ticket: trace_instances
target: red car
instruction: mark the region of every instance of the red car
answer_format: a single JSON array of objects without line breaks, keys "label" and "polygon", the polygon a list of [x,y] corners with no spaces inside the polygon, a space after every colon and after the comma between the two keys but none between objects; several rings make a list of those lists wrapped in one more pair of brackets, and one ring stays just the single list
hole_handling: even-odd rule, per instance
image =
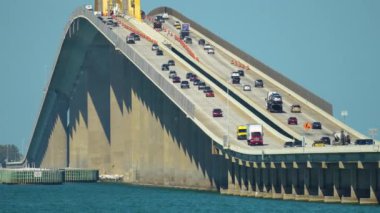
[{"label": "red car", "polygon": [[209,90],[205,91],[205,93],[206,97],[215,97],[214,94],[213,90]]},{"label": "red car", "polygon": [[223,117],[223,113],[221,109],[217,108],[215,109],[213,109],[212,113],[213,117]]},{"label": "red car", "polygon": [[180,77],[176,76],[174,78],[173,76],[172,82],[175,83],[180,83],[181,81]]},{"label": "red car", "polygon": [[288,120],[288,125],[298,125],[298,122],[296,117],[289,117]]}]

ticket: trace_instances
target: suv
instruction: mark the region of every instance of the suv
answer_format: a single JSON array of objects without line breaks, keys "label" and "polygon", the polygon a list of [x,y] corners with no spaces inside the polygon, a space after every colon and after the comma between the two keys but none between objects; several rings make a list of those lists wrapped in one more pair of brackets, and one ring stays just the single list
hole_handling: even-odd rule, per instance
[{"label": "suv", "polygon": [[187,74],[186,72],[186,79],[190,79],[193,75],[193,73],[192,72],[188,72]]},{"label": "suv", "polygon": [[204,44],[205,46],[205,40],[203,39],[199,39],[198,44],[203,46]]},{"label": "suv", "polygon": [[263,80],[259,79],[258,79],[256,80],[255,81],[255,87],[264,87],[264,85]]},{"label": "suv", "polygon": [[156,55],[158,56],[162,56],[163,55],[163,51],[159,49],[156,50]]},{"label": "suv", "polygon": [[191,37],[187,36],[183,39],[184,41],[184,42],[188,44],[192,44],[192,41]]},{"label": "suv", "polygon": [[133,36],[128,36],[126,39],[126,43],[129,44],[135,44],[135,40]]}]

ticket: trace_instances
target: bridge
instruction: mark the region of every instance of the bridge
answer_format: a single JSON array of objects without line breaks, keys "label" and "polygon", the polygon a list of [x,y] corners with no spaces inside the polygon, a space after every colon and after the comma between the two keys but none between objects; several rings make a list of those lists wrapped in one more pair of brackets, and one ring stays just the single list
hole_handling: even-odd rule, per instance
[{"label": "bridge", "polygon": [[[6,167],[28,167],[55,168],[74,167],[99,169],[101,174],[121,174],[127,183],[160,185],[174,187],[216,190],[224,194],[273,198],[346,203],[379,203],[380,164],[379,144],[362,146],[358,145],[312,147],[313,142],[324,136],[332,136],[334,132],[345,130],[353,141],[367,137],[333,117],[331,104],[240,50],[172,8],[162,7],[153,10],[142,20],[128,7],[129,15],[108,16],[108,9],[103,4],[101,16],[82,7],[74,11],[66,27],[57,58],[25,158],[22,162],[10,163]],[[183,89],[168,77],[168,71],[162,71],[161,65],[173,59],[176,65],[172,67],[183,80],[188,72],[192,72],[213,89],[216,97],[207,97],[190,83],[190,89]],[[246,123],[262,124],[264,134],[264,146],[249,146],[246,141],[236,139],[236,127]],[[269,91],[277,91],[283,96],[283,113],[269,113],[265,105],[265,97]],[[192,44],[184,43],[174,25],[176,21],[190,24]],[[162,30],[152,29],[155,16],[166,13],[170,17],[162,24]],[[230,79],[231,72],[241,68],[246,73],[239,84],[233,84]],[[305,132],[301,124],[318,120],[323,126],[321,130],[313,129]],[[242,85],[253,85],[256,79],[263,79],[265,87],[244,91]],[[215,54],[207,54],[198,42],[201,38],[214,47]],[[304,147],[284,148],[284,141],[304,140]],[[125,40],[131,33],[139,34],[141,40],[129,45]],[[289,110],[292,104],[301,104],[302,112],[296,115]],[[289,126],[287,122],[288,117],[295,115],[300,125]],[[222,109],[223,117],[218,118],[211,116],[214,108]],[[164,52],[159,57],[152,49],[153,42]],[[101,7],[96,4],[96,11]]]}]

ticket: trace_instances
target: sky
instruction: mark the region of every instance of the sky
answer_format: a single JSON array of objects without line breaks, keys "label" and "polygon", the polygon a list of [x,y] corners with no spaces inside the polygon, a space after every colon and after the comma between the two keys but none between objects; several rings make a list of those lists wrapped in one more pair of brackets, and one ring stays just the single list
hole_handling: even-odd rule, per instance
[{"label": "sky", "polygon": [[[349,112],[344,122],[368,136],[368,128],[380,128],[380,86],[379,82],[380,76],[380,0],[281,0],[237,0],[233,1],[221,0],[193,0],[189,1],[179,0],[142,0],[142,10],[147,12],[159,6],[168,6],[174,8],[236,46],[333,104],[334,116],[341,120],[340,112],[345,109]],[[46,86],[57,56],[64,28],[75,8],[87,4],[93,4],[93,0],[18,0],[7,4],[7,9],[0,12],[0,19],[3,20],[0,36],[0,95],[1,99],[0,110],[0,144],[16,144],[23,152],[30,139],[42,102],[43,91]]]}]

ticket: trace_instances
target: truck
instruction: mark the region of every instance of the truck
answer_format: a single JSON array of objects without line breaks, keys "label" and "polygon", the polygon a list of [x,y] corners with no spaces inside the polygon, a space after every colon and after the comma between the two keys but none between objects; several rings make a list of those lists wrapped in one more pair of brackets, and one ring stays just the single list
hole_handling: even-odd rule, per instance
[{"label": "truck", "polygon": [[239,125],[237,128],[237,139],[240,140],[246,140],[247,138],[247,125]]},{"label": "truck", "polygon": [[267,97],[265,99],[267,107],[267,110],[271,112],[277,112],[281,113],[283,110],[282,104],[283,104],[281,95],[278,93],[273,91],[269,91],[271,92],[268,92]]},{"label": "truck", "polygon": [[248,145],[263,145],[263,134],[264,136],[262,125],[258,124],[247,124],[247,141]]}]

